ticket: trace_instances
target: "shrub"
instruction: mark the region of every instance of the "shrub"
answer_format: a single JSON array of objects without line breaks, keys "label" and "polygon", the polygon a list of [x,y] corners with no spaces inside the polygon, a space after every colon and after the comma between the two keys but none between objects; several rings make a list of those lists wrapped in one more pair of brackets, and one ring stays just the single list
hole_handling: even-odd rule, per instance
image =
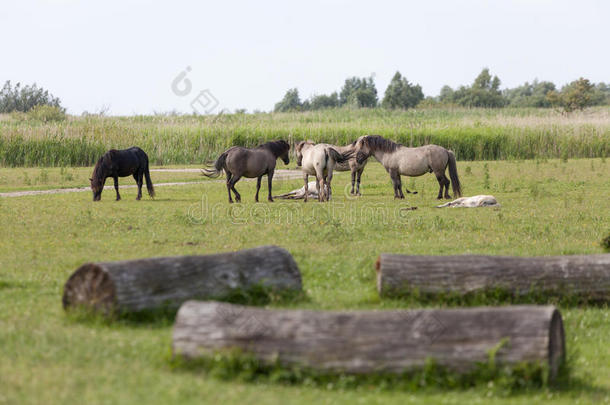
[{"label": "shrub", "polygon": [[29,118],[39,121],[44,122],[61,121],[65,120],[66,116],[65,111],[61,108],[55,106],[45,105],[37,105],[30,110],[27,114]]},{"label": "shrub", "polygon": [[20,82],[13,87],[10,81],[6,81],[0,92],[0,113],[10,113],[15,111],[26,112],[39,105],[45,105],[55,107],[65,113],[65,109],[61,107],[59,98],[55,97],[46,90],[40,88],[35,84],[29,86],[27,85],[22,87]]}]

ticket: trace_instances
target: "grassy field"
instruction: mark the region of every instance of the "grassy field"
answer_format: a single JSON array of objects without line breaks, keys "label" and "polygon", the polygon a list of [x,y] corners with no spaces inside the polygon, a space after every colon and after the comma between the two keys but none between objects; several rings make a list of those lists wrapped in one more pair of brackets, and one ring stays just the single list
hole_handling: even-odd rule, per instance
[{"label": "grassy field", "polygon": [[[92,203],[90,192],[0,199],[0,404],[57,403],[242,403],[492,403],[497,404],[538,403],[610,403],[610,312],[607,307],[562,307],[574,382],[559,389],[546,388],[508,394],[490,384],[464,390],[446,390],[434,387],[411,392],[365,385],[354,389],[300,385],[256,384],[217,379],[192,371],[170,367],[171,324],[162,322],[150,324],[81,322],[65,315],[60,304],[63,282],[83,262],[165,255],[204,254],[274,243],[291,251],[302,272],[307,299],[298,306],[315,309],[369,309],[404,308],[414,304],[402,299],[379,299],[375,289],[373,263],[380,252],[423,254],[452,254],[475,253],[521,255],[557,255],[601,252],[600,240],[610,232],[610,161],[599,159],[570,159],[457,162],[466,195],[494,194],[503,206],[497,209],[435,209],[438,186],[432,175],[404,182],[420,193],[403,201],[394,201],[390,180],[379,164],[371,162],[363,174],[363,196],[355,200],[345,195],[349,174],[337,174],[334,179],[334,201],[328,204],[293,202],[253,203],[254,181],[237,183],[245,203],[228,206],[225,186],[221,182],[158,188],[158,198],[135,201],[136,189],[123,190],[123,201],[115,203],[113,191],[105,191],[100,202]],[[91,168],[1,168],[0,191],[87,186]],[[153,181],[200,181],[197,173],[152,173]],[[302,186],[302,180],[281,180],[274,183],[276,194]],[[401,209],[417,205],[415,212]],[[133,184],[133,179],[125,179],[121,184]]]},{"label": "grassy field", "polygon": [[174,116],[170,115],[123,117],[69,117],[66,121],[47,123],[17,119],[10,115],[0,116],[0,166],[83,166],[93,164],[104,151],[113,148],[124,148],[135,145],[144,149],[154,164],[198,164],[216,157],[219,152],[233,145],[254,146],[267,140],[280,139],[295,141],[306,139],[342,144],[351,142],[361,135],[378,134],[411,146],[433,143],[453,149],[459,160],[486,160],[509,159],[607,157],[610,153],[610,107],[598,107],[567,115],[551,109],[445,109],[426,109],[402,111],[379,109],[345,109],[292,113],[231,114],[209,116]]}]

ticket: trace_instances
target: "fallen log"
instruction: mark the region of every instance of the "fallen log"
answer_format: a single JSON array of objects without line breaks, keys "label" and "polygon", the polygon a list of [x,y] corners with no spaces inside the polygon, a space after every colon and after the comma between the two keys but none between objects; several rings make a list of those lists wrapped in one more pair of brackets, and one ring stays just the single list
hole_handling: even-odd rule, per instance
[{"label": "fallen log", "polygon": [[298,267],[289,252],[282,248],[274,246],[264,246],[235,252],[198,256],[163,257],[124,261],[85,264],[76,270],[66,282],[62,299],[64,309],[81,306],[106,314],[134,312],[155,309],[176,309],[184,302],[190,299],[220,299],[236,292],[246,292],[252,289],[261,288],[277,291],[300,291],[302,287],[301,277]]},{"label": "fallen log", "polygon": [[491,352],[501,346],[495,355],[495,363],[508,365],[525,362],[549,366],[549,378],[555,378],[565,354],[565,346],[562,319],[558,310],[552,306],[477,307],[473,308],[330,312],[322,311],[266,309],[215,302],[187,301],[178,311],[173,332],[173,355],[189,360],[212,355],[225,350],[239,350],[254,356],[262,362],[305,367],[316,370],[354,374],[377,373],[401,373],[423,368],[431,358],[440,366],[456,372],[468,372],[474,370],[478,363],[487,363]]},{"label": "fallen log", "polygon": [[387,296],[409,295],[415,292],[422,295],[463,296],[489,291],[504,291],[515,297],[531,295],[541,297],[556,296],[562,298],[570,297],[589,302],[610,302],[610,254],[540,257],[525,258],[521,257],[467,255],[447,256],[428,256],[381,254],[376,264],[377,274],[377,288],[380,295]]}]

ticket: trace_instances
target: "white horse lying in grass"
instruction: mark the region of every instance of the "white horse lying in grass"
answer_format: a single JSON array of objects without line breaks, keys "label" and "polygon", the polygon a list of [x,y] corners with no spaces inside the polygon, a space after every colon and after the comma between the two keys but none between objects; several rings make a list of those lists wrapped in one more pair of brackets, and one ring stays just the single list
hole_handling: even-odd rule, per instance
[{"label": "white horse lying in grass", "polygon": [[437,206],[437,208],[450,207],[464,207],[471,208],[475,207],[500,206],[495,197],[491,195],[478,195],[476,196],[459,198],[453,201]]},{"label": "white horse lying in grass", "polygon": [[[284,194],[274,196],[274,198],[285,199],[304,199],[306,190],[305,185],[299,189],[296,189]],[[308,198],[318,199],[318,194],[316,186],[316,181],[309,181],[308,184],[308,188],[307,192],[308,194]],[[325,185],[325,192],[327,192],[327,185]]]}]

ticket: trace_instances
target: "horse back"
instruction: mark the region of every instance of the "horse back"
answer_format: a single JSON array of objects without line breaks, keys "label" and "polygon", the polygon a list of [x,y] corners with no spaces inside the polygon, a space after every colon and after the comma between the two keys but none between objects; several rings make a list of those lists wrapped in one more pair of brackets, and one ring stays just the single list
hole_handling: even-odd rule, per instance
[{"label": "horse back", "polygon": [[270,170],[275,168],[276,162],[276,158],[269,150],[256,148],[252,149],[241,147],[232,147],[225,152],[227,156],[225,164],[227,169],[233,174],[250,178],[257,177],[268,173]]}]

